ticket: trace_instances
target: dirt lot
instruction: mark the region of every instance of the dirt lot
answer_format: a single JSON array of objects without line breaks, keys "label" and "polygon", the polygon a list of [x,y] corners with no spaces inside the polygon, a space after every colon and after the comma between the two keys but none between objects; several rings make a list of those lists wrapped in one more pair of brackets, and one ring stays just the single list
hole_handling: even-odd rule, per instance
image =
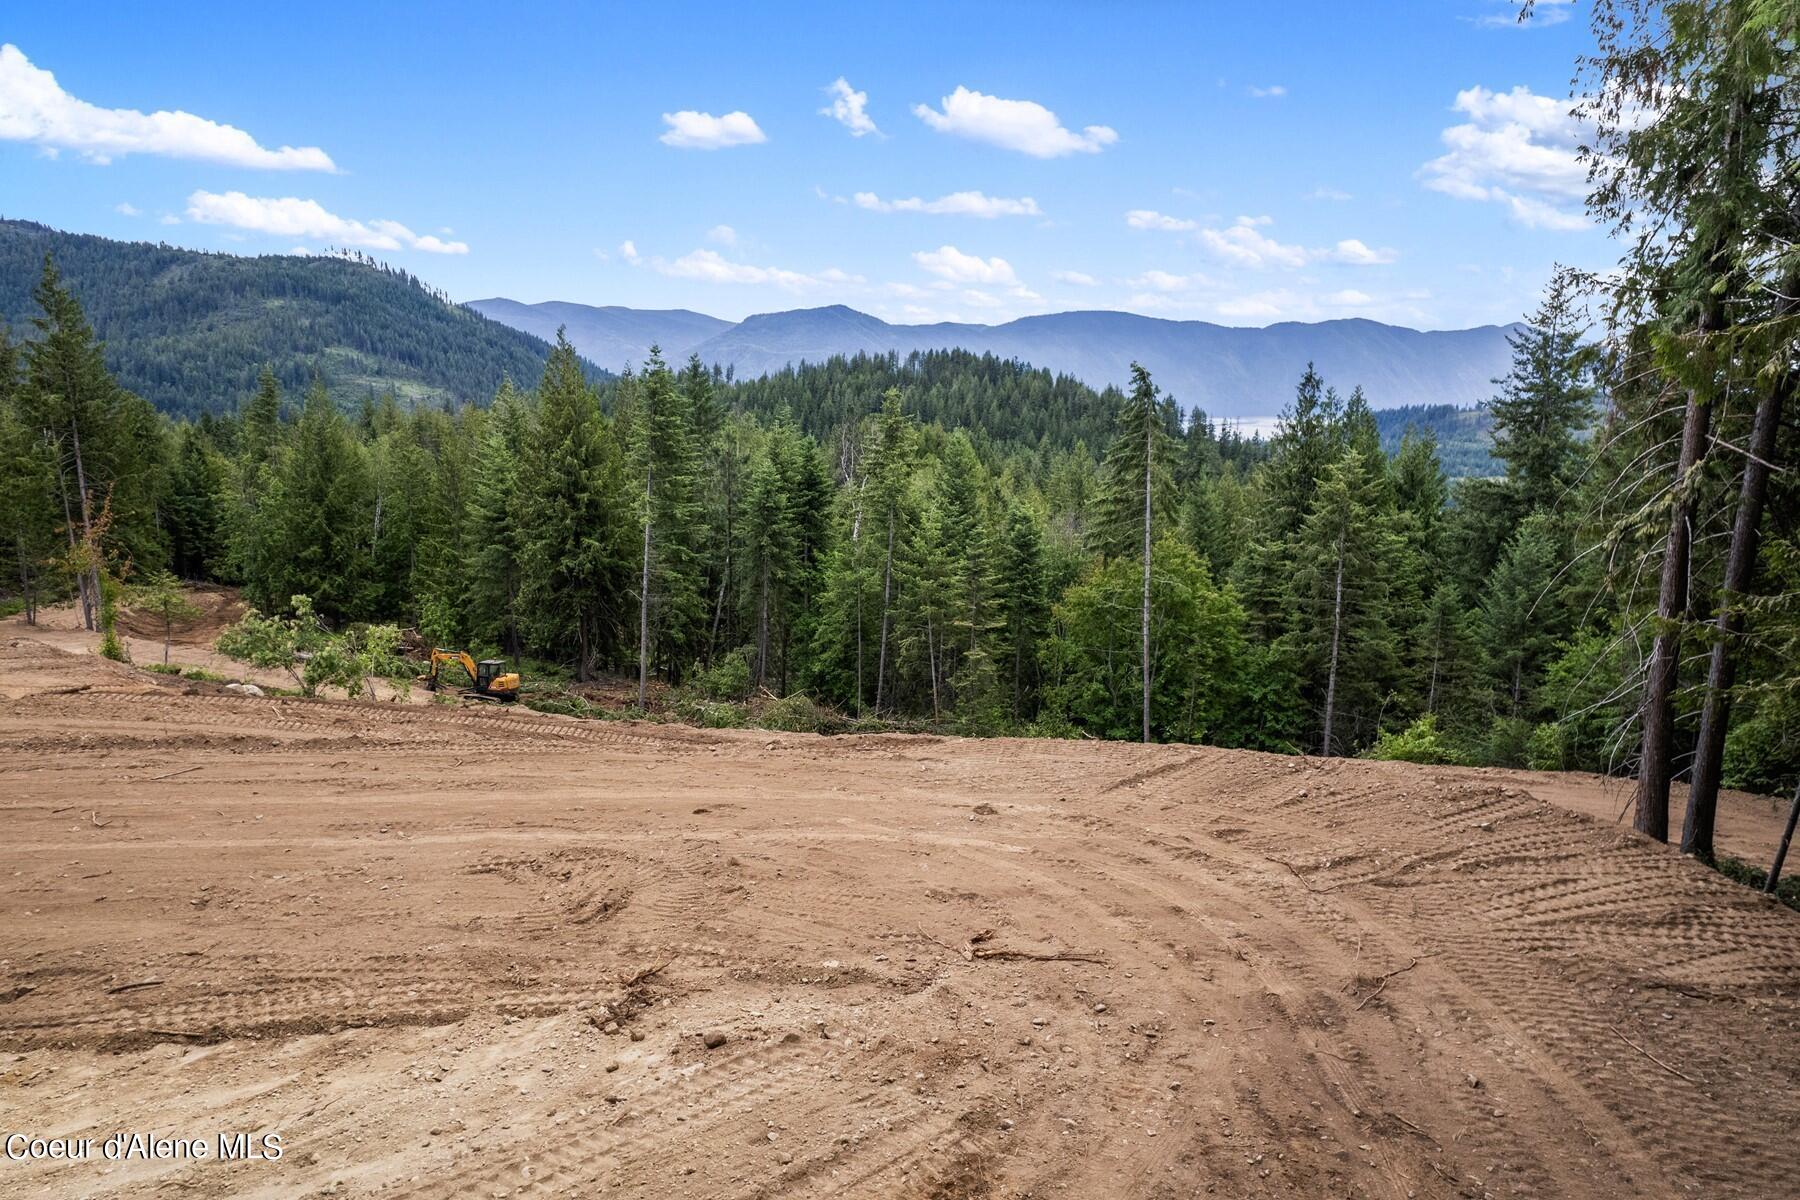
[{"label": "dirt lot", "polygon": [[[1614,825],[1623,795],[1592,780],[1097,743],[815,737],[578,722],[518,712],[201,694],[7,631],[0,655],[0,1131],[50,1135],[280,1133],[278,1162],[0,1162],[0,1196],[352,1196],[1711,1197],[1795,1195],[1800,1099],[1800,918]],[[1726,839],[1760,860],[1776,821],[1767,803],[1730,798]]]}]

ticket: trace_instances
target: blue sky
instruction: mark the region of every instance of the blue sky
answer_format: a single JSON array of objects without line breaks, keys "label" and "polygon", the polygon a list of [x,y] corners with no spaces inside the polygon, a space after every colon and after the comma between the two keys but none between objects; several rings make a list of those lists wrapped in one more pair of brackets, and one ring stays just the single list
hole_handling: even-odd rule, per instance
[{"label": "blue sky", "polygon": [[352,245],[409,270],[462,300],[489,296],[694,309],[733,319],[755,312],[842,302],[896,321],[1004,320],[1034,312],[1103,307],[1240,325],[1361,315],[1431,329],[1513,320],[1529,310],[1555,262],[1601,267],[1614,258],[1607,237],[1581,219],[1568,79],[1588,39],[1584,5],[1540,0],[1538,20],[1518,29],[1504,0],[1421,0],[1415,3],[971,4],[350,5],[10,5],[0,29],[0,212],[78,231],[252,254]]}]

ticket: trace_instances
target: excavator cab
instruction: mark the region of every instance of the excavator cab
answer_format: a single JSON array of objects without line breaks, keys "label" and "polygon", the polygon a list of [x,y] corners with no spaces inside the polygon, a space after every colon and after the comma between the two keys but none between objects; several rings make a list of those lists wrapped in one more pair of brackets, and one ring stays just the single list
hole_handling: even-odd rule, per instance
[{"label": "excavator cab", "polygon": [[466,652],[434,648],[431,655],[430,670],[424,681],[429,691],[438,691],[440,687],[440,667],[446,663],[456,663],[467,673],[472,685],[460,693],[467,698],[504,703],[517,701],[521,685],[519,673],[505,670],[505,660],[497,659],[476,661]]}]

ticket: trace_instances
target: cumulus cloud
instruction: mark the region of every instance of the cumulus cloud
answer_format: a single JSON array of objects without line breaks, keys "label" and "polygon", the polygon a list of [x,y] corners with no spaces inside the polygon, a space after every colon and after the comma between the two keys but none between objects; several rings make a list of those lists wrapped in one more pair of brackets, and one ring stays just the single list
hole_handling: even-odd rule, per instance
[{"label": "cumulus cloud", "polygon": [[1276,84],[1265,87],[1251,86],[1247,88],[1248,94],[1254,98],[1277,98],[1284,97],[1287,93],[1287,89],[1284,85]]},{"label": "cumulus cloud", "polygon": [[932,129],[1041,158],[1053,158],[1075,153],[1095,153],[1119,140],[1116,131],[1104,125],[1088,125],[1078,134],[1064,127],[1052,111],[1036,102],[1000,98],[959,86],[941,99],[942,112],[923,104],[914,105],[914,114]]},{"label": "cumulus cloud", "polygon": [[869,134],[880,134],[879,130],[866,111],[868,96],[866,92],[854,90],[844,77],[840,75],[826,90],[832,97],[832,103],[819,111],[821,115],[832,117],[845,127],[856,138]]},{"label": "cumulus cloud", "polygon": [[419,235],[398,222],[387,220],[359,221],[335,215],[313,200],[290,197],[280,198],[252,197],[238,190],[220,194],[198,189],[189,196],[185,216],[196,223],[218,225],[286,238],[299,237],[382,250],[409,249],[432,253],[465,255],[470,248],[461,241],[445,241],[433,235]]},{"label": "cumulus cloud", "polygon": [[619,246],[619,253],[625,261],[634,265],[640,261],[640,254],[633,240],[628,239],[621,242]]},{"label": "cumulus cloud", "polygon": [[1418,175],[1426,187],[1457,198],[1497,203],[1506,207],[1514,220],[1527,226],[1560,230],[1579,230],[1588,227],[1581,207],[1588,189],[1586,170],[1577,153],[1585,131],[1582,122],[1571,113],[1571,103],[1537,95],[1522,85],[1501,93],[1478,86],[1458,92],[1454,107],[1470,120],[1443,130],[1441,138],[1448,152],[1422,166]]},{"label": "cumulus cloud", "polygon": [[678,148],[708,150],[766,142],[766,136],[754,120],[744,111],[736,111],[720,116],[688,110],[662,114],[662,119],[669,127],[660,137],[661,143]]},{"label": "cumulus cloud", "polygon": [[1333,202],[1347,202],[1353,199],[1350,193],[1333,187],[1321,185],[1308,194],[1308,199]]},{"label": "cumulus cloud", "polygon": [[833,267],[813,274],[776,267],[755,265],[727,259],[715,250],[700,248],[671,261],[660,257],[642,258],[631,243],[622,244],[621,252],[632,265],[646,264],[655,271],[669,277],[723,284],[771,285],[793,292],[802,292],[832,285],[860,284],[861,278]]},{"label": "cumulus cloud", "polygon": [[934,251],[915,252],[912,256],[915,262],[925,270],[949,282],[959,284],[1016,285],[1019,281],[1010,263],[999,257],[985,258],[964,253],[952,245],[945,245]]},{"label": "cumulus cloud", "polygon": [[1398,256],[1396,251],[1386,248],[1374,249],[1357,239],[1345,239],[1338,242],[1327,257],[1334,261],[1351,265],[1381,265],[1393,262]]},{"label": "cumulus cloud", "polygon": [[52,73],[37,67],[13,44],[0,45],[0,139],[38,144],[52,158],[62,148],[76,151],[89,161],[102,165],[128,154],[149,154],[259,169],[336,171],[335,165],[325,151],[316,147],[264,147],[243,130],[181,111],[142,112],[130,109],[106,109],[79,99],[62,89]]},{"label": "cumulus cloud", "polygon": [[140,215],[140,210],[134,205],[128,202],[121,202],[115,206],[115,211],[121,215],[128,217],[135,217]]},{"label": "cumulus cloud", "polygon": [[1194,231],[1199,227],[1197,221],[1169,216],[1153,210],[1137,209],[1129,211],[1126,215],[1126,223],[1133,228],[1143,230],[1153,230],[1169,232],[1181,232]]},{"label": "cumulus cloud", "polygon": [[721,245],[735,245],[737,240],[737,234],[734,228],[726,224],[719,224],[710,229],[706,235],[708,240]]},{"label": "cumulus cloud", "polygon": [[979,191],[959,191],[928,201],[918,197],[902,199],[884,200],[873,192],[858,192],[852,197],[858,206],[867,210],[881,212],[913,212],[942,215],[961,215],[990,219],[1006,216],[1043,216],[1034,198],[990,197]]},{"label": "cumulus cloud", "polygon": [[1095,277],[1084,272],[1068,270],[1061,270],[1053,273],[1053,278],[1062,283],[1082,287],[1090,287],[1097,286],[1100,281]]},{"label": "cumulus cloud", "polygon": [[1282,243],[1262,233],[1258,227],[1271,224],[1271,218],[1241,216],[1230,226],[1222,229],[1208,228],[1200,230],[1198,236],[1201,244],[1221,260],[1240,266],[1255,268],[1274,266],[1294,268],[1304,265],[1314,255],[1304,247]]},{"label": "cumulus cloud", "polygon": [[1200,287],[1210,286],[1211,281],[1202,274],[1176,274],[1157,269],[1152,269],[1125,281],[1129,286],[1137,289],[1166,294],[1186,291]]}]

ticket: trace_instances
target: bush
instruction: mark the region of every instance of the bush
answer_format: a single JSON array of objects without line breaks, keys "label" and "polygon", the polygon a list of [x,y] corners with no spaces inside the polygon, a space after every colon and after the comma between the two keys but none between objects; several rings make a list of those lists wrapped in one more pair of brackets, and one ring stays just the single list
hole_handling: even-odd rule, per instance
[{"label": "bush", "polygon": [[1386,761],[1396,761],[1428,765],[1453,765],[1463,762],[1463,757],[1438,725],[1435,715],[1428,714],[1419,718],[1399,733],[1383,732],[1373,747],[1364,754],[1365,758]]},{"label": "bush", "polygon": [[1800,773],[1800,704],[1783,695],[1765,699],[1754,711],[1738,713],[1729,730],[1722,765],[1726,786],[1768,794],[1780,794],[1791,790],[1796,775]]},{"label": "bush", "polygon": [[157,663],[144,664],[143,669],[155,674],[173,676],[181,676],[183,669],[177,665]]},{"label": "bush", "polygon": [[826,733],[843,726],[843,719],[829,709],[819,705],[805,695],[797,694],[771,702],[757,715],[756,724],[760,727],[779,731],[809,733]]},{"label": "bush", "polygon": [[702,700],[683,705],[678,711],[681,719],[705,728],[743,728],[749,723],[749,711],[744,705],[726,702]]},{"label": "bush", "polygon": [[730,651],[710,668],[695,671],[691,686],[707,700],[741,702],[749,697],[751,690],[751,664],[755,654],[755,647],[746,646]]},{"label": "bush", "polygon": [[1516,768],[1528,765],[1530,746],[1534,730],[1532,724],[1524,719],[1497,716],[1475,753],[1475,764],[1480,765]]}]

